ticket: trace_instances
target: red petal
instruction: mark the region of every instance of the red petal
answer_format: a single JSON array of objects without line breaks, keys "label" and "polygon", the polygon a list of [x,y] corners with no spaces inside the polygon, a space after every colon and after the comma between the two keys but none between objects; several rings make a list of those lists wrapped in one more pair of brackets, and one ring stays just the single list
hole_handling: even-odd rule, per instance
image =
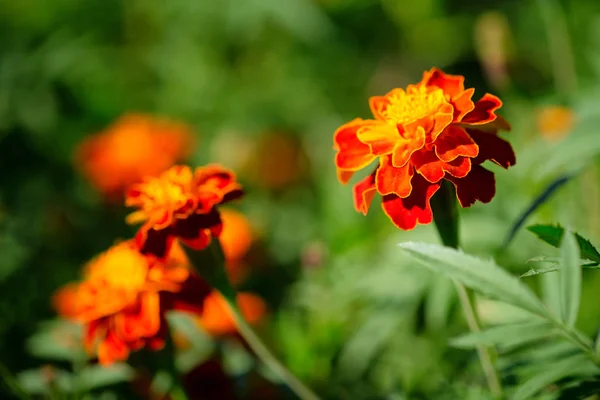
[{"label": "red petal", "polygon": [[471,163],[470,158],[464,157],[459,157],[454,160],[449,162],[445,162],[439,159],[433,150],[416,152],[411,159],[411,160],[417,171],[420,174],[427,180],[432,183],[436,183],[443,178],[445,173],[449,173],[453,176],[458,178],[466,176],[469,172],[471,167]]},{"label": "red petal", "polygon": [[459,179],[449,176],[446,177],[455,184],[457,196],[462,207],[468,207],[475,203],[476,200],[486,203],[490,202],[493,198],[495,194],[495,178],[492,172],[478,165],[473,165],[473,166],[470,172],[466,177]]},{"label": "red petal", "polygon": [[479,147],[479,154],[473,161],[474,164],[481,164],[486,160],[490,160],[505,169],[516,164],[516,157],[514,152],[510,143],[499,137],[496,134],[484,132],[479,130],[468,129],[468,132],[473,140],[476,142]]},{"label": "red petal", "polygon": [[449,162],[454,160],[460,156],[468,157],[472,158],[477,156],[479,152],[478,146],[477,145],[464,129],[455,125],[451,125],[445,129],[435,142],[435,152],[439,159],[445,162]]},{"label": "red petal", "polygon": [[356,210],[366,215],[368,211],[373,198],[376,192],[375,181],[375,172],[374,172],[355,185],[353,189],[354,193],[354,205]]},{"label": "red petal", "polygon": [[414,175],[412,182],[413,189],[411,195],[406,198],[401,198],[395,195],[388,195],[383,197],[382,207],[385,213],[398,228],[405,230],[412,230],[418,223],[423,224],[431,223],[433,219],[433,214],[430,205],[430,199],[439,188],[441,184],[431,184],[418,175]]},{"label": "red petal", "polygon": [[380,164],[376,171],[376,183],[377,191],[382,195],[394,194],[402,198],[409,196],[412,189],[410,181],[414,173],[414,169],[411,163],[406,163],[403,167],[397,168],[392,165],[392,156],[387,156],[385,157],[381,157]]},{"label": "red petal", "polygon": [[466,124],[477,125],[485,124],[495,120],[496,116],[494,112],[502,106],[501,100],[497,97],[488,93],[486,93],[480,100],[475,103],[475,108],[464,117],[461,122]]},{"label": "red petal", "polygon": [[348,170],[355,171],[364,168],[377,157],[370,153],[370,146],[357,139],[357,130],[364,125],[364,121],[358,118],[338,128],[334,134],[334,149],[338,150],[335,161],[337,167],[342,170]]}]

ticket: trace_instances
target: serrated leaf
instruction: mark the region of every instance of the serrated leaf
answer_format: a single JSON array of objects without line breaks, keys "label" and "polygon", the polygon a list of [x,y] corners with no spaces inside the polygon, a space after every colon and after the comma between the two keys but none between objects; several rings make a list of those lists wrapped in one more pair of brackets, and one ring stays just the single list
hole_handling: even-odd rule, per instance
[{"label": "serrated leaf", "polygon": [[546,387],[564,378],[572,376],[589,375],[598,372],[598,368],[592,364],[586,355],[578,354],[573,356],[545,365],[541,372],[521,385],[514,394],[512,400],[523,400],[530,399],[534,395]]},{"label": "serrated leaf", "polygon": [[552,316],[532,291],[517,278],[512,276],[492,261],[483,260],[466,254],[458,250],[432,244],[409,242],[398,245],[427,267],[435,272],[456,280],[466,286],[481,293],[513,305],[548,319],[553,319]]},{"label": "serrated leaf", "polygon": [[[538,269],[532,268],[520,276],[520,278],[528,277],[558,271],[559,269],[558,265],[560,262],[560,257],[553,257],[539,256],[531,259],[527,261],[528,263],[537,262],[542,262],[552,264],[552,266]],[[591,262],[587,260],[580,260],[579,262],[581,269],[600,269],[599,264],[595,262]]]},{"label": "serrated leaf", "polygon": [[520,324],[514,324],[495,326],[480,332],[471,332],[452,339],[450,340],[450,344],[455,347],[462,348],[475,348],[479,345],[494,346],[498,346],[508,351],[527,343],[533,342],[553,336],[558,333],[548,321],[530,323]]},{"label": "serrated leaf", "polygon": [[[545,242],[557,248],[560,246],[562,237],[565,229],[558,225],[533,225],[526,228]],[[581,253],[581,257],[595,262],[600,264],[600,254],[596,248],[592,245],[590,241],[575,233],[578,245]]]},{"label": "serrated leaf", "polygon": [[579,309],[581,293],[581,270],[579,260],[580,258],[578,245],[575,237],[573,233],[567,231],[563,236],[561,247],[560,280],[561,296],[561,314],[563,322],[569,327],[573,327],[577,319]]}]

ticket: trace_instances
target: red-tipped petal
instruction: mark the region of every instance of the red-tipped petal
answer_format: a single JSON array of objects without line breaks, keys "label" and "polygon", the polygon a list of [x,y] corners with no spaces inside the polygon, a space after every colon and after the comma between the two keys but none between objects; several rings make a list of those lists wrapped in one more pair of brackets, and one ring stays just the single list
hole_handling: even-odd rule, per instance
[{"label": "red-tipped petal", "polygon": [[490,160],[505,169],[516,164],[516,157],[514,152],[510,143],[502,139],[493,133],[484,132],[479,130],[473,130],[469,129],[468,132],[479,147],[479,154],[473,161],[474,164],[481,164],[486,160]]},{"label": "red-tipped petal", "polygon": [[385,213],[398,228],[405,230],[411,230],[418,224],[428,224],[432,222],[433,218],[433,214],[430,205],[430,199],[439,188],[440,184],[431,184],[418,175],[414,175],[412,182],[413,189],[411,195],[406,198],[401,198],[395,195],[388,195],[383,197],[382,207]]},{"label": "red-tipped petal", "polygon": [[439,159],[433,150],[428,150],[415,153],[411,160],[416,169],[416,171],[432,184],[440,181],[446,173],[458,178],[465,176],[470,172],[471,164],[470,158],[464,157],[459,157],[450,162],[445,162]]},{"label": "red-tipped petal", "polygon": [[478,146],[475,142],[464,129],[455,125],[451,125],[445,129],[435,142],[435,153],[439,159],[445,162],[451,162],[460,156],[473,158],[477,156],[479,152]]},{"label": "red-tipped petal", "polygon": [[497,118],[495,111],[500,108],[501,108],[502,104],[501,100],[497,97],[488,93],[486,93],[480,100],[475,103],[475,108],[464,117],[461,122],[462,123],[474,125],[479,125],[486,124],[493,121]]},{"label": "red-tipped petal", "polygon": [[365,167],[377,157],[371,154],[369,145],[362,142],[357,138],[357,130],[364,126],[364,121],[361,119],[355,119],[337,129],[334,135],[334,149],[338,150],[335,161],[336,166],[341,170],[356,171]]},{"label": "red-tipped petal", "polygon": [[452,98],[464,92],[464,76],[450,75],[445,73],[439,69],[434,67],[430,71],[426,71],[423,76],[423,83],[428,86],[436,86],[443,90],[445,94]]},{"label": "red-tipped petal", "polygon": [[406,163],[403,167],[397,168],[392,165],[392,156],[381,157],[380,165],[376,173],[376,183],[377,191],[382,195],[394,194],[402,198],[409,196],[411,192],[412,188],[410,181],[414,173],[413,167],[410,163]]},{"label": "red-tipped petal", "polygon": [[406,165],[414,152],[420,150],[425,144],[425,132],[423,128],[419,126],[420,127],[415,127],[414,131],[406,131],[402,134],[404,138],[399,141],[393,151],[392,156],[392,164],[396,167],[402,167]]},{"label": "red-tipped petal", "polygon": [[356,210],[366,215],[368,211],[373,198],[376,193],[375,178],[375,172],[374,172],[368,176],[355,185],[353,189],[354,195],[354,205]]},{"label": "red-tipped petal", "polygon": [[470,172],[466,177],[459,179],[449,176],[446,177],[455,184],[458,199],[462,207],[468,207],[474,204],[476,200],[486,203],[490,202],[493,198],[495,194],[495,178],[492,172],[478,165],[473,165],[473,166]]}]

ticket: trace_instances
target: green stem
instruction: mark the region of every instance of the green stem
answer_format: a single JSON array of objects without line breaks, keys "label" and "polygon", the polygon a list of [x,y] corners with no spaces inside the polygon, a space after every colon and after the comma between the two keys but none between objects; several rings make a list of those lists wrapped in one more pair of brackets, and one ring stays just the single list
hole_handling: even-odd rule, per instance
[{"label": "green stem", "polygon": [[200,252],[194,251],[184,246],[186,253],[192,264],[203,278],[204,278],[215,288],[221,293],[226,300],[239,332],[258,358],[268,367],[279,376],[298,397],[302,400],[319,400],[319,397],[290,372],[271,352],[244,319],[236,301],[236,292],[229,282],[226,274],[224,257],[221,246],[218,240],[213,240],[208,249]]},{"label": "green stem", "polygon": [[558,92],[566,96],[572,95],[578,86],[573,50],[570,41],[570,37],[566,21],[560,5],[556,0],[537,0],[538,7],[546,32],[555,87]]},{"label": "green stem", "polygon": [[[458,248],[459,244],[459,217],[455,192],[453,184],[447,181],[443,181],[442,185],[431,201],[431,205],[433,210],[435,224],[444,245],[449,247]],[[493,363],[490,348],[482,345],[478,345],[477,350],[478,356],[491,393],[496,398],[502,398],[502,389],[498,375]],[[457,281],[454,281],[465,319],[471,332],[479,332],[481,331],[473,305],[466,287]]]}]

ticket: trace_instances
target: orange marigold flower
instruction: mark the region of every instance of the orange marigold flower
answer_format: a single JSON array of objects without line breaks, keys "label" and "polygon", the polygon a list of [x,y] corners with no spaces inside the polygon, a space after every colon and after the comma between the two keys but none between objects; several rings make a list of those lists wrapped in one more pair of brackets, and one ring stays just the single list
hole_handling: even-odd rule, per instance
[{"label": "orange marigold flower", "polygon": [[[217,336],[237,333],[237,327],[226,301],[218,291],[214,291],[204,298],[203,310],[197,320],[201,327],[210,334]],[[244,319],[250,324],[257,324],[262,320],[266,312],[266,307],[265,303],[259,296],[248,293],[239,293],[236,300]]]},{"label": "orange marigold flower", "polygon": [[494,112],[503,104],[496,96],[487,93],[475,103],[471,99],[475,89],[464,89],[464,77],[444,74],[437,67],[425,72],[421,81],[404,89],[395,89],[384,96],[374,96],[369,101],[375,120],[356,119],[338,128],[334,135],[334,148],[337,152],[335,161],[339,180],[344,184],[348,182],[355,172],[378,160],[378,165],[373,173],[354,186],[354,201],[356,210],[366,214],[376,193],[383,197],[383,210],[397,227],[407,230],[413,229],[418,223],[427,224],[433,220],[430,199],[440,187],[441,179],[447,179],[455,185],[459,202],[465,208],[477,201],[490,202],[496,192],[494,174],[480,165],[487,159],[505,168],[515,164],[515,156],[510,144],[496,135],[499,129],[509,130],[511,126]]},{"label": "orange marigold flower", "polygon": [[84,346],[91,352],[96,351],[100,364],[109,364],[115,361],[127,359],[130,351],[146,347],[153,349],[162,348],[164,341],[165,324],[164,313],[170,309],[179,308],[201,312],[203,297],[208,294],[208,286],[194,278],[187,265],[183,264],[181,258],[173,257],[162,260],[154,256],[141,254],[132,241],[126,241],[114,246],[90,262],[84,269],[84,278],[82,282],[66,285],[55,294],[53,301],[56,309],[62,316],[81,323],[85,326]]},{"label": "orange marigold flower", "polygon": [[221,220],[217,206],[242,196],[244,192],[232,172],[218,165],[211,165],[197,168],[193,173],[190,167],[177,165],[172,167],[157,177],[149,177],[139,184],[133,185],[126,195],[126,205],[140,208],[127,217],[127,223],[144,222],[135,238],[143,253],[149,252],[161,257],[166,253],[173,239],[177,238],[193,249],[199,250],[208,246],[212,237],[220,235],[222,228]]},{"label": "orange marigold flower", "polygon": [[240,282],[244,277],[247,271],[245,257],[248,253],[252,245],[254,237],[254,233],[247,218],[241,213],[231,209],[223,209],[221,213],[222,227],[222,231],[219,238],[223,251],[226,263],[226,266],[229,278],[232,283]]},{"label": "orange marigold flower", "polygon": [[106,130],[98,134],[85,139],[76,150],[76,161],[79,168],[82,172],[96,188],[110,197],[122,196],[124,190],[133,184],[139,182],[146,176],[154,176],[162,172],[177,162],[183,160],[188,157],[193,146],[194,138],[188,127],[182,124],[141,114],[129,114],[120,118]]},{"label": "orange marigold flower", "polygon": [[562,106],[548,106],[539,110],[537,114],[537,124],[540,134],[546,139],[550,141],[557,141],[565,137],[572,129],[576,121],[576,116],[574,111],[570,108]]}]

